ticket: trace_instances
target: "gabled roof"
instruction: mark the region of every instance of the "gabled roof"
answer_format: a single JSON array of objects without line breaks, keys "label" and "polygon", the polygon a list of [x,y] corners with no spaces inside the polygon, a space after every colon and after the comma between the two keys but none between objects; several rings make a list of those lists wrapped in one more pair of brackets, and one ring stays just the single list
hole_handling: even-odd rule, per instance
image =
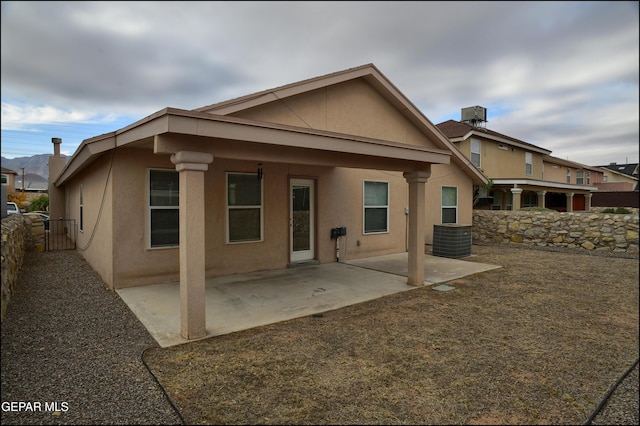
[{"label": "gabled roof", "polygon": [[[228,144],[221,143],[226,139],[238,141],[232,145],[255,153],[254,147],[269,149],[285,145],[291,150],[290,161],[304,150],[312,149],[324,153],[340,153],[342,162],[338,164],[335,156],[330,164],[353,168],[356,155],[370,158],[370,165],[376,164],[389,170],[407,170],[425,163],[448,164],[451,160],[476,183],[487,183],[487,179],[384,75],[372,64],[314,78],[189,111],[173,108],[165,108],[117,131],[84,140],[55,181],[55,185],[59,186],[83,169],[104,152],[123,146],[151,148],[157,153],[169,153],[158,136],[168,134],[181,134],[183,140],[198,138],[212,138],[207,146],[220,152],[230,149]],[[231,114],[288,97],[351,80],[361,78],[375,89],[402,114],[428,137],[435,147],[419,146],[317,129],[244,119]]]},{"label": "gabled roof", "polygon": [[441,149],[447,149],[452,151],[452,160],[462,166],[465,171],[475,181],[486,183],[486,178],[426,116],[385,76],[381,73],[375,65],[372,63],[285,85],[226,101],[198,108],[193,111],[210,113],[220,115],[228,115],[310,91],[355,79],[362,78],[373,87],[389,102],[393,105],[410,121],[419,128],[436,135],[437,140],[432,141]]},{"label": "gabled roof", "polygon": [[607,169],[617,173],[623,174],[629,177],[638,179],[638,163],[623,164],[611,163],[609,165],[597,166],[596,167]]},{"label": "gabled roof", "polygon": [[453,120],[449,120],[438,124],[435,126],[453,142],[458,142],[466,139],[474,135],[522,148],[531,150],[548,156],[552,151],[540,147],[520,140],[491,130],[484,128],[475,127],[471,125]]},{"label": "gabled roof", "polygon": [[4,174],[11,174],[18,175],[16,174],[18,173],[13,170],[3,167],[1,167],[1,173]]}]

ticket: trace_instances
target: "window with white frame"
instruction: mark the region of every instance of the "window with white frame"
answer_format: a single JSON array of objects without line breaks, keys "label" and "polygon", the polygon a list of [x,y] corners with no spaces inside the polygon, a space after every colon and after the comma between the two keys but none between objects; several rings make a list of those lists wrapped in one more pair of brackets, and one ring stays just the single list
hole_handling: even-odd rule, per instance
[{"label": "window with white frame", "polygon": [[0,180],[1,178],[0,183],[3,184],[7,184],[8,182],[8,175],[2,174]]},{"label": "window with white frame", "polygon": [[149,213],[148,220],[148,236],[149,246],[153,248],[168,247],[174,247],[179,245],[179,175],[177,171],[170,169],[148,169],[148,209]]},{"label": "window with white frame", "polygon": [[458,187],[442,187],[441,194],[441,207],[442,211],[441,216],[441,220],[442,224],[453,223],[457,223],[458,203]]},{"label": "window with white frame", "polygon": [[586,173],[586,184],[589,185],[591,184],[591,173],[592,172],[588,171]]},{"label": "window with white frame", "polygon": [[532,153],[526,152],[525,155],[525,173],[528,177],[533,175],[533,166]]},{"label": "window with white frame", "polygon": [[257,242],[263,240],[263,180],[257,177],[256,173],[227,173],[227,241],[230,243]]},{"label": "window with white frame", "polygon": [[379,233],[383,233],[388,232],[389,190],[389,186],[388,182],[369,181],[364,181],[363,198],[364,234]]},{"label": "window with white frame", "polygon": [[471,160],[472,164],[479,168],[481,167],[481,141],[477,139],[472,138],[470,144],[470,150]]},{"label": "window with white frame", "polygon": [[571,183],[571,169],[569,168],[567,168],[566,183]]},{"label": "window with white frame", "polygon": [[584,183],[584,171],[582,170],[577,170],[576,173],[576,184],[581,185]]}]

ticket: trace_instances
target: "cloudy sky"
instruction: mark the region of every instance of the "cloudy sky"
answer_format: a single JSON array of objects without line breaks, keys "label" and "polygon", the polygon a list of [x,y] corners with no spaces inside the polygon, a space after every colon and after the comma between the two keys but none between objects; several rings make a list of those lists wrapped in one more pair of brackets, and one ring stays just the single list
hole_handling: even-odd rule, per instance
[{"label": "cloudy sky", "polygon": [[73,154],[82,140],[123,127],[166,107],[192,109],[251,93],[369,63],[375,64],[434,124],[450,119],[460,120],[460,108],[478,105],[487,107],[488,128],[552,151],[551,155],[590,165],[639,162],[639,10],[637,1],[613,2],[400,2],[49,2],[1,1],[1,37],[2,156],[12,158],[52,152],[51,137],[63,138],[62,152]]}]

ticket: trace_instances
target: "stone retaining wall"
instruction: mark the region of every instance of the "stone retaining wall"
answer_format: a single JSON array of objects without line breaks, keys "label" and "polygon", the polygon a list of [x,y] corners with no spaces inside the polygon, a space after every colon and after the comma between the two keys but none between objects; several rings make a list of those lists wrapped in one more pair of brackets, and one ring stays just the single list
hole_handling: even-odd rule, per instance
[{"label": "stone retaining wall", "polygon": [[23,215],[26,231],[25,235],[26,237],[26,251],[35,251],[39,252],[45,250],[45,226],[44,221],[41,217],[37,216]]},{"label": "stone retaining wall", "polygon": [[27,230],[22,215],[16,214],[12,214],[2,220],[1,261],[1,318],[3,321],[11,295],[14,293],[18,277],[23,263],[24,255],[26,250]]},{"label": "stone retaining wall", "polygon": [[494,211],[474,210],[472,232],[474,241],[479,242],[521,244],[530,246],[547,247],[572,248],[609,252],[638,253],[638,226],[639,220],[637,208],[631,214],[621,214],[586,212],[543,212],[521,211]]}]

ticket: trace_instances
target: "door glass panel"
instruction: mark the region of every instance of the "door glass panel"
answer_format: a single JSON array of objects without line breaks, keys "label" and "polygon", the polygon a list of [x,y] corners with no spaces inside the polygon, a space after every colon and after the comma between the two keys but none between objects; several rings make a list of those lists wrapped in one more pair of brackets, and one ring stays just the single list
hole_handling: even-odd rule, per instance
[{"label": "door glass panel", "polygon": [[310,235],[311,220],[310,215],[310,190],[309,186],[294,186],[292,191],[293,193],[293,251],[310,250],[311,246]]}]

